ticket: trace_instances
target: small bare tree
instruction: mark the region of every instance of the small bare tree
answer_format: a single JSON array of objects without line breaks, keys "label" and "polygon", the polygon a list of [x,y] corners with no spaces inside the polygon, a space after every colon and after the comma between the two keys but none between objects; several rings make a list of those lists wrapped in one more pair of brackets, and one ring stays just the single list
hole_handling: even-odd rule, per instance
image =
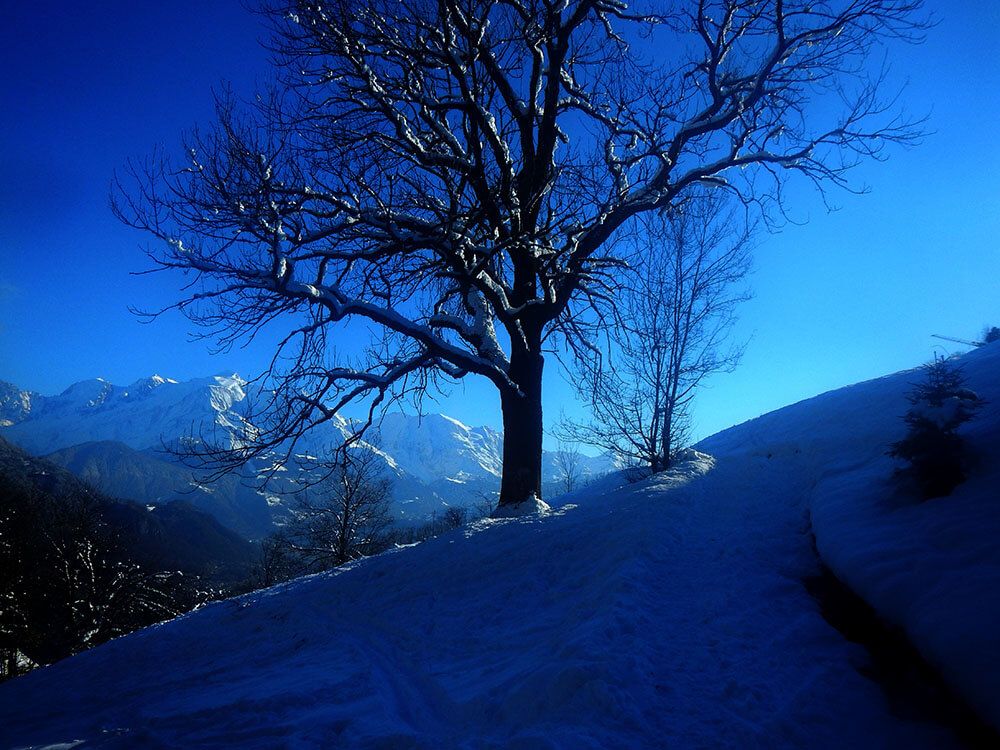
[{"label": "small bare tree", "polygon": [[283,532],[278,531],[261,540],[257,559],[251,570],[247,588],[252,589],[266,588],[308,572],[306,563],[295,554],[288,538]]},{"label": "small bare tree", "polygon": [[[390,510],[391,483],[380,455],[367,444],[339,447],[328,467],[329,474],[326,479],[303,492],[293,513],[295,518],[273,541],[283,546],[300,562],[302,572],[324,570],[379,551],[384,544],[393,521]],[[270,562],[286,564],[275,550],[268,548]]]},{"label": "small bare tree", "polygon": [[554,456],[555,467],[558,474],[557,479],[563,492],[568,493],[576,489],[582,477],[582,455],[576,447],[561,440]]},{"label": "small bare tree", "polygon": [[564,424],[563,431],[580,441],[603,448],[628,463],[638,463],[656,471],[666,469],[689,435],[689,406],[703,380],[711,374],[733,369],[742,353],[739,347],[725,346],[724,341],[734,321],[734,308],[748,296],[742,285],[750,268],[750,233],[733,207],[727,208],[720,193],[698,193],[672,211],[646,216],[634,241],[633,271],[616,296],[616,311],[621,319],[604,351],[592,348],[577,352],[578,377],[573,380],[580,396],[590,404],[594,421]]},{"label": "small bare tree", "polygon": [[452,529],[459,528],[465,525],[468,519],[468,509],[460,506],[449,506],[443,513],[441,519],[443,526],[447,529]]},{"label": "small bare tree", "polygon": [[[919,38],[919,0],[702,0],[647,8],[620,0],[273,0],[274,49],[281,64],[278,87],[242,109],[228,95],[219,99],[217,127],[190,137],[182,166],[157,158],[132,167],[133,182],[115,192],[117,216],[158,240],[150,253],[157,267],[191,273],[193,292],[175,305],[228,346],[281,319],[288,330],[274,361],[265,418],[240,446],[209,456],[231,466],[288,444],[355,401],[373,410],[390,399],[472,373],[494,383],[500,399],[504,436],[500,510],[542,495],[542,377],[545,352],[561,344],[583,345],[580,314],[606,300],[621,262],[615,239],[643,215],[671,208],[694,186],[730,191],[747,203],[780,210],[784,177],[797,174],[818,186],[847,186],[847,172],[861,159],[882,157],[887,144],[912,142],[918,132],[883,99],[883,75],[869,63],[884,41]],[[331,359],[330,337],[351,321],[374,333],[371,345],[354,360]]]}]

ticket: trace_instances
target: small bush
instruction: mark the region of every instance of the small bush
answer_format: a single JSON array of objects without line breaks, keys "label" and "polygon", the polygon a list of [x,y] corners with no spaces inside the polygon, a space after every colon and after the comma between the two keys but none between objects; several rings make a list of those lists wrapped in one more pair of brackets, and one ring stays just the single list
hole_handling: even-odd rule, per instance
[{"label": "small bush", "polygon": [[925,498],[946,496],[965,479],[966,453],[964,442],[957,432],[959,427],[973,417],[982,404],[982,400],[965,386],[965,378],[960,368],[943,358],[937,358],[924,367],[925,381],[915,385],[908,395],[911,407],[903,418],[909,428],[906,436],[891,446],[890,454],[908,462]]}]

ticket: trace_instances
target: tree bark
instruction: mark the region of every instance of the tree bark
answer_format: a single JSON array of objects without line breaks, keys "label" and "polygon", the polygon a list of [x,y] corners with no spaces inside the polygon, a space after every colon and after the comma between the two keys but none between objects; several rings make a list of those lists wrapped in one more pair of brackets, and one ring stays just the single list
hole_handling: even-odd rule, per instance
[{"label": "tree bark", "polygon": [[659,459],[659,467],[654,471],[662,471],[668,469],[671,464],[671,459],[674,440],[674,429],[673,420],[676,408],[676,402],[672,396],[668,396],[667,404],[665,408],[664,419],[662,427],[662,444]]},{"label": "tree bark", "polygon": [[543,432],[541,396],[542,392],[542,376],[544,360],[541,352],[516,349],[512,353],[510,364],[510,377],[519,386],[518,391],[504,390],[501,394],[501,402],[503,425],[503,461],[499,505],[512,506],[534,497],[542,498],[542,444]]}]

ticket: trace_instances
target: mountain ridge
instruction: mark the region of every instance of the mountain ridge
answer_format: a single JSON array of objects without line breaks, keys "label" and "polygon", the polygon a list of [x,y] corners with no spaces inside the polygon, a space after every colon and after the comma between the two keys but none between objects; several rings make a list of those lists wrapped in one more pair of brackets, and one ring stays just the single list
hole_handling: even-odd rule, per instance
[{"label": "mountain ridge", "polygon": [[[328,449],[340,442],[351,424],[345,419],[332,420],[303,436],[289,457],[279,451],[251,463],[237,475],[231,475],[209,485],[164,448],[190,438],[207,438],[231,447],[241,444],[254,426],[247,403],[254,399],[253,386],[236,374],[220,374],[181,382],[156,374],[122,387],[99,377],[76,382],[54,396],[45,396],[0,382],[0,434],[35,455],[44,456],[84,478],[106,493],[154,504],[186,500],[249,539],[260,538],[285,522],[293,499],[295,478],[317,464]],[[471,507],[496,494],[502,465],[502,433],[488,426],[471,427],[452,417],[436,413],[413,415],[391,410],[366,436],[367,446],[379,454],[393,478],[393,513],[402,524],[419,524],[452,505]],[[609,456],[580,456],[580,479],[593,478],[614,467]],[[548,451],[544,459],[546,485],[552,489],[564,483],[554,454]]]}]

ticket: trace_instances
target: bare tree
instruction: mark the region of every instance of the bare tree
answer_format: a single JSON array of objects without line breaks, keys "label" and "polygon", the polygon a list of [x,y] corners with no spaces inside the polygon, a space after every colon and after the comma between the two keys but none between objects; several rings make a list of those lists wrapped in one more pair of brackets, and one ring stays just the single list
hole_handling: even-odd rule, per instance
[{"label": "bare tree", "polygon": [[[374,409],[440,382],[475,374],[493,382],[499,394],[505,431],[500,510],[542,494],[542,373],[546,348],[586,346],[584,319],[598,317],[622,261],[614,239],[645,214],[669,208],[694,185],[729,191],[780,216],[782,183],[787,175],[799,174],[819,186],[847,186],[847,171],[860,159],[883,156],[887,144],[912,142],[918,132],[882,98],[884,76],[868,62],[885,41],[919,38],[919,0],[702,0],[648,12],[623,0],[371,0],[275,0],[273,49],[280,62],[278,87],[242,108],[227,94],[219,98],[217,126],[189,137],[182,166],[159,157],[131,167],[132,176],[113,198],[117,215],[157,239],[150,252],[157,267],[192,273],[193,292],[175,305],[227,346],[280,319],[288,332],[274,359],[261,427],[236,448],[210,456],[229,466],[289,443],[355,401]],[[331,336],[352,320],[372,343],[355,358],[332,358]]]},{"label": "bare tree", "polygon": [[246,586],[247,590],[252,590],[270,587],[276,584],[309,572],[306,563],[295,554],[291,542],[283,532],[278,531],[261,540],[257,559],[251,570]]},{"label": "bare tree", "polygon": [[467,508],[456,506],[450,506],[442,513],[442,523],[447,530],[463,527],[467,522],[469,513]]},{"label": "bare tree", "polygon": [[582,455],[578,449],[565,442],[560,441],[559,445],[554,455],[555,467],[558,473],[557,479],[563,491],[567,493],[572,492],[578,485],[582,476]]},{"label": "bare tree", "polygon": [[[311,487],[301,495],[293,519],[273,543],[282,546],[302,564],[302,572],[328,569],[381,550],[392,522],[390,510],[391,484],[380,455],[367,444],[342,447],[336,451],[326,480]],[[286,564],[270,545],[264,549],[267,556],[265,562]]]},{"label": "bare tree", "polygon": [[632,272],[616,296],[616,310],[622,322],[611,330],[610,344],[602,350],[595,347],[579,351],[577,376],[573,381],[580,396],[590,405],[594,421],[563,424],[563,432],[577,440],[603,448],[628,463],[638,463],[656,471],[667,468],[678,450],[684,446],[689,434],[689,406],[703,380],[711,374],[733,369],[741,354],[741,347],[725,346],[725,339],[734,321],[734,308],[748,296],[742,285],[750,268],[750,231],[720,194],[700,192],[671,211],[646,216],[636,237]]}]

